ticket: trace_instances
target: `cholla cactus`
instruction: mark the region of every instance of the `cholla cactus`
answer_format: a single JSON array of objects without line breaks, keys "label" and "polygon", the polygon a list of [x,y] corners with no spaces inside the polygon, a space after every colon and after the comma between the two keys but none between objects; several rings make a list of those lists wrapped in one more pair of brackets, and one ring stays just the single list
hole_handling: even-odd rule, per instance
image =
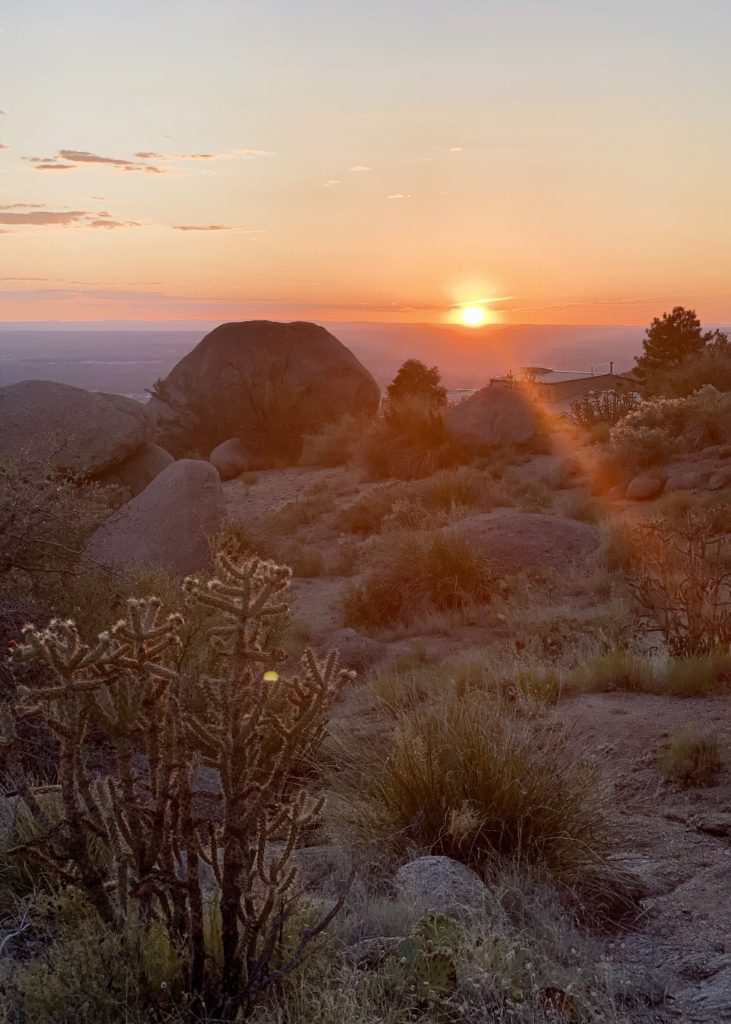
[{"label": "cholla cactus", "polygon": [[[322,664],[307,650],[298,676],[284,680],[277,671],[285,657],[274,649],[271,641],[286,612],[290,570],[255,558],[238,563],[222,552],[211,581],[185,580],[187,602],[208,608],[213,616],[206,636],[211,675],[190,679],[178,669],[182,616],[164,617],[155,598],[129,601],[126,617],[90,646],[83,644],[73,623],[54,621],[44,630],[27,627],[17,658],[41,660],[48,668],[48,682],[20,691],[16,715],[38,714],[60,739],[59,786],[64,812],[61,822],[51,822],[43,810],[43,797],[22,769],[10,715],[1,724],[0,737],[16,788],[36,821],[39,836],[23,849],[53,865],[63,879],[84,889],[103,921],[120,929],[132,914],[144,928],[155,915],[164,921],[174,942],[188,951],[191,991],[222,1020],[233,1019],[241,1008],[248,1014],[267,986],[298,966],[310,940],[328,924],[341,902],[306,932],[288,960],[278,958],[283,926],[298,906],[293,855],[305,831],[319,816],[323,801],[307,795],[302,770],[324,736],[327,708],[343,677],[333,653]],[[219,972],[206,972],[215,952],[205,947],[200,861],[209,863],[219,884],[222,961]],[[202,764],[220,777],[219,809],[214,822],[196,816],[196,775]],[[89,756],[101,735],[112,752],[111,762],[96,778],[89,768]]]}]

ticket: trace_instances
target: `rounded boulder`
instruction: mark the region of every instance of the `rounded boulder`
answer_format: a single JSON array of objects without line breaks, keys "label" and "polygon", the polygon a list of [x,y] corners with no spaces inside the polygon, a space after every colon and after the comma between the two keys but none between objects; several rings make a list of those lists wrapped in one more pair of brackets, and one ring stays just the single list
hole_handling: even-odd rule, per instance
[{"label": "rounded boulder", "polygon": [[224,501],[221,483],[216,471],[208,462],[196,460],[180,460],[169,465],[138,495],[112,515],[90,538],[85,554],[87,559],[101,565],[126,570],[159,569],[179,578],[209,567],[211,563],[210,538],[220,531],[224,517]]}]

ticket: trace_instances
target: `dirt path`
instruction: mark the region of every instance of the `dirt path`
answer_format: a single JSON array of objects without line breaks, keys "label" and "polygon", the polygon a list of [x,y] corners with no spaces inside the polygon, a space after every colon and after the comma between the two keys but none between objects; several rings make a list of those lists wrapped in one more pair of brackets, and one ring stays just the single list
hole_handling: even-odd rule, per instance
[{"label": "dirt path", "polygon": [[614,786],[614,803],[617,809],[617,841],[623,863],[643,877],[648,893],[639,925],[609,951],[610,958],[635,969],[650,968],[667,985],[670,1018],[687,1022],[731,1022],[731,771],[727,765],[715,786],[685,790],[665,782],[656,761],[656,751],[671,730],[692,723],[719,736],[731,751],[731,698],[688,700],[632,695],[595,695],[564,703],[553,713],[571,725],[575,743],[596,752]]}]

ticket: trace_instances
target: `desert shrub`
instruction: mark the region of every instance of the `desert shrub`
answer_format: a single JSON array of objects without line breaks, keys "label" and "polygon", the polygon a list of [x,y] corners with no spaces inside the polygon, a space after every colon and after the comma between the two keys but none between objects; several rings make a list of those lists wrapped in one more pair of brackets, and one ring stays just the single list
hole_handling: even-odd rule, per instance
[{"label": "desert shrub", "polygon": [[111,511],[104,490],[69,476],[56,473],[48,463],[6,456],[0,459],[0,534],[2,538],[0,549],[0,589],[15,599],[22,593],[49,605],[64,591],[68,580],[77,570],[78,560],[87,538]]},{"label": "desert shrub", "polygon": [[583,692],[603,692],[622,691],[638,693],[643,692],[651,692],[656,688],[655,677],[651,666],[647,661],[624,650],[616,650],[597,656],[576,669],[569,677],[569,686]]},{"label": "desert shrub", "polygon": [[695,497],[692,491],[682,490],[667,491],[656,499],[653,511],[656,516],[667,519],[672,522],[677,521],[682,522],[689,512],[693,510],[696,505]]},{"label": "desert shrub", "polygon": [[568,751],[562,730],[542,723],[539,727],[509,711],[501,702],[468,697],[419,708],[399,716],[386,749],[369,754],[362,751],[332,779],[337,797],[334,809],[338,826],[353,840],[377,846],[387,845],[399,852],[413,849],[449,856],[478,866],[502,858],[541,863],[565,878],[578,876],[584,863],[604,846],[602,801],[595,768]]},{"label": "desert shrub", "polygon": [[463,446],[448,433],[440,410],[431,403],[418,398],[406,398],[389,404],[381,416],[363,436],[359,449],[359,456],[370,479],[377,480],[392,477],[409,480],[429,476],[438,470],[466,462],[468,457]]},{"label": "desert shrub", "polygon": [[728,692],[731,687],[731,654],[725,651],[718,651],[711,654],[670,658],[664,670],[664,689],[671,695],[687,698],[701,697]]},{"label": "desert shrub", "polygon": [[520,511],[528,513],[540,513],[552,508],[554,500],[554,494],[552,490],[546,483],[539,481],[522,481],[518,480],[513,483],[506,481],[513,496],[515,505]]},{"label": "desert shrub", "polygon": [[518,695],[541,704],[556,704],[560,698],[563,684],[560,676],[555,670],[548,668],[542,669],[527,669],[517,673],[513,681],[513,690]]},{"label": "desert shrub", "polygon": [[572,518],[591,524],[599,522],[604,516],[604,510],[600,501],[592,495],[576,491],[568,497],[563,509],[564,514]]},{"label": "desert shrub", "polygon": [[365,420],[349,414],[340,419],[324,425],[318,433],[304,435],[299,465],[310,466],[334,467],[350,462],[368,425]]},{"label": "desert shrub", "polygon": [[667,780],[676,782],[684,786],[708,786],[714,783],[725,763],[725,756],[718,738],[715,734],[704,732],[694,725],[685,725],[673,731],[659,752],[658,759],[661,769]]},{"label": "desert shrub", "polygon": [[273,533],[280,534],[291,534],[301,526],[313,524],[327,514],[332,512],[335,504],[335,495],[331,486],[326,482],[320,482],[311,485],[300,494],[292,501],[271,513],[267,520],[267,529]]},{"label": "desert shrub", "polygon": [[[224,1021],[250,1011],[270,984],[299,966],[310,941],[328,925],[339,903],[308,927],[292,951],[283,946],[284,927],[301,905],[290,893],[295,874],[290,858],[299,838],[320,813],[322,802],[307,794],[306,769],[325,732],[325,712],[340,678],[335,654],[322,664],[306,651],[299,676],[287,681],[274,668],[284,660],[274,645],[285,616],[289,570],[253,558],[238,564],[220,552],[216,563],[217,576],[206,584],[192,578],[185,583],[187,599],[213,615],[206,636],[212,664],[211,675],[187,675],[177,670],[182,615],[161,616],[159,599],[131,599],[126,616],[89,646],[82,642],[72,621],[53,620],[45,631],[29,627],[17,658],[42,663],[47,674],[22,691],[15,716],[4,708],[0,738],[12,783],[38,830],[23,846],[25,856],[41,860],[61,881],[81,889],[99,921],[120,937],[132,926],[146,934],[159,926],[185,962],[185,989],[200,1006]],[[61,821],[50,821],[19,756],[15,720],[18,715],[36,715],[58,736]],[[197,791],[196,771],[202,763],[220,779],[219,810],[211,821],[194,814],[194,801],[205,796]],[[205,935],[201,865],[211,866],[219,887],[217,936]],[[102,763],[101,779],[93,737],[100,731],[111,754]],[[284,837],[284,846],[264,864],[262,851],[272,837]],[[181,886],[179,864],[187,864],[186,884]],[[100,841],[106,856],[94,853]]]},{"label": "desert shrub", "polygon": [[346,622],[357,629],[372,629],[410,620],[429,609],[443,610],[463,607],[469,603],[489,601],[495,589],[496,577],[486,557],[472,547],[462,538],[443,532],[416,531],[383,536],[370,553],[370,570],[364,581],[349,591],[345,600]]},{"label": "desert shrub", "polygon": [[601,425],[611,426],[617,423],[637,407],[641,400],[641,396],[636,391],[620,387],[601,390],[591,390],[579,398],[571,402],[571,416],[575,423],[589,430]]},{"label": "desert shrub", "polygon": [[609,442],[611,434],[611,428],[612,424],[605,421],[595,423],[588,428],[587,433],[587,439],[592,444],[605,444]]},{"label": "desert shrub", "polygon": [[629,583],[642,610],[642,624],[648,632],[660,631],[670,653],[680,656],[711,653],[731,642],[731,571],[726,567],[722,556],[728,545],[726,535],[714,532],[711,513],[707,510],[690,511],[682,521],[655,520],[638,525],[634,533],[634,554]]},{"label": "desert shrub", "polygon": [[478,507],[482,509],[492,508],[500,498],[495,486],[486,473],[472,466],[462,466],[442,470],[425,479],[383,485],[370,491],[356,501],[338,510],[334,522],[335,527],[347,532],[368,534],[378,532],[386,519],[397,525],[411,525],[410,517],[420,517],[418,525],[424,525],[425,519],[438,520],[441,514],[443,523],[452,514],[463,508]]},{"label": "desert shrub", "polygon": [[731,394],[718,392],[714,387],[708,386],[687,397],[647,401],[630,413],[612,429],[610,442],[614,455],[620,464],[630,469],[637,469],[663,463],[672,455],[691,452],[728,439],[728,425],[731,414]]},{"label": "desert shrub", "polygon": [[323,565],[324,561],[322,551],[314,545],[306,545],[298,548],[291,561],[294,575],[301,578],[312,578],[321,576],[323,572]]}]

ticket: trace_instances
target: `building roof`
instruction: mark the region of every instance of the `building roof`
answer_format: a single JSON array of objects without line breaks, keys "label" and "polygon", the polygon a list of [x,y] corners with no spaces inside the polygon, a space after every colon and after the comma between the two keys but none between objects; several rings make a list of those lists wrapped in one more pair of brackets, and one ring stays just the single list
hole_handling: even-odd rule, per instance
[{"label": "building roof", "polygon": [[570,381],[589,379],[596,377],[610,376],[608,373],[595,374],[587,371],[568,371],[546,370],[534,370],[536,382],[542,384],[555,384]]}]

